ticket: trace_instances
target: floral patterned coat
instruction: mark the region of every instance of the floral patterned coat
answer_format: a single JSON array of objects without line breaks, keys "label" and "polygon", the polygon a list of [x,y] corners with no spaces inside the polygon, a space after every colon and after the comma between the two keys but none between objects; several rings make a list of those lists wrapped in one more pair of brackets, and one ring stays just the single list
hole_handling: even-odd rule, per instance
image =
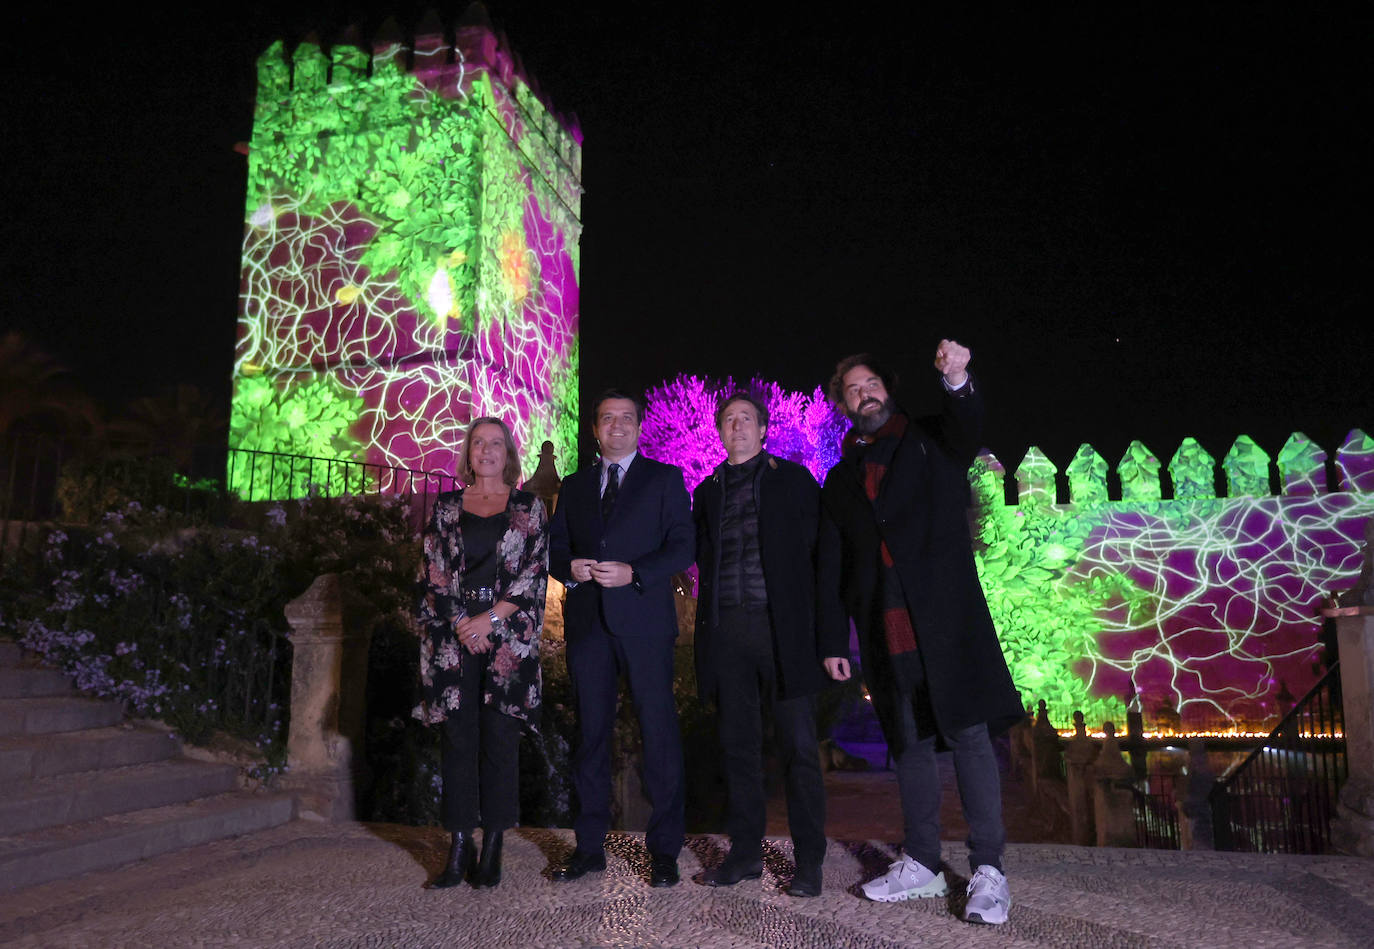
[{"label": "floral patterned coat", "polygon": [[[496,706],[500,712],[533,724],[538,720],[542,687],[539,651],[545,605],[548,558],[548,521],[542,501],[529,492],[513,489],[506,508],[510,523],[500,542],[495,598],[513,603],[518,610],[506,619],[499,641],[490,654],[489,672],[479,701]],[[463,490],[442,493],[437,499],[430,523],[423,536],[423,559],[417,613],[420,641],[421,701],[412,714],[426,724],[441,723],[464,702],[478,700],[477,696],[463,694],[460,687],[462,664],[474,658],[458,641],[454,627],[462,600],[460,582],[464,567],[464,547],[459,521],[463,505]]]}]

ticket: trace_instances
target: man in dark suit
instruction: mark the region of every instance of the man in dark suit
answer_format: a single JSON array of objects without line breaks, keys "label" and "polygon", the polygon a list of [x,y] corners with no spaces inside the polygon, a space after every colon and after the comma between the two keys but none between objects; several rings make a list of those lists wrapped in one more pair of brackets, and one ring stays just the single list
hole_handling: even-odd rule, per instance
[{"label": "man in dark suit", "polygon": [[645,790],[653,809],[645,837],[651,857],[651,886],[671,886],[678,882],[677,858],[684,840],[684,765],[672,685],[677,619],[670,578],[692,564],[694,543],[689,503],[681,469],[639,455],[637,447],[644,409],[636,399],[612,389],[596,399],[593,426],[600,450],[599,462],[564,479],[550,530],[550,573],[568,586],[564,615],[568,666],[574,689],[579,735],[573,758],[573,784],[577,793],[576,850],[568,862],[553,871],[554,880],[571,880],[605,868],[604,839],[610,823],[611,749],[620,675],[627,676],[643,739]]},{"label": "man in dark suit", "polygon": [[[726,886],[761,876],[766,813],[762,760],[764,705],[772,708],[778,756],[783,772],[797,870],[787,892],[800,898],[820,895],[826,841],[824,831],[825,796],[817,744],[815,695],[827,682],[816,641],[814,559],[819,516],[820,489],[807,469],[762,450],[768,422],[767,405],[749,393],[737,392],[727,397],[716,412],[716,424],[728,457],[695,490],[693,509],[696,526],[700,593],[697,605],[695,651],[699,690],[703,700],[715,699],[728,796],[727,829],[732,846],[723,863],[703,876],[707,886]],[[829,655],[846,655],[845,644]]]},{"label": "man in dark suit", "polygon": [[[952,750],[961,800],[968,824],[971,871],[965,920],[993,924],[1005,922],[1011,901],[1001,865],[1005,836],[1001,817],[1000,776],[989,738],[1025,716],[998,641],[976,571],[966,513],[971,498],[966,473],[980,446],[983,406],[976,380],[967,373],[970,351],[953,340],[941,340],[934,362],[942,377],[943,412],[923,419],[901,413],[891,396],[896,381],[871,354],[841,360],[831,384],[831,398],[855,424],[845,439],[843,459],[826,475],[818,556],[820,627],[832,636],[852,619],[858,630],[865,678],[896,765],[905,829],[903,853],[884,875],[863,885],[869,899],[891,901],[943,895],[947,890],[940,864],[939,817],[941,791],[935,756],[937,746]],[[845,660],[826,659],[831,674],[848,676]]]}]

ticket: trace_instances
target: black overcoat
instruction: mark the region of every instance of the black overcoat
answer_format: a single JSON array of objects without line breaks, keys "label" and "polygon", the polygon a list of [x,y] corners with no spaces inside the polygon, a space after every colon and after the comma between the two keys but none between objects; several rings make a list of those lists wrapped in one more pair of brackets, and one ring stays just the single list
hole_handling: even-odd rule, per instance
[{"label": "black overcoat", "polygon": [[[760,546],[780,698],[792,698],[817,692],[830,681],[823,671],[815,633],[815,550],[819,523],[820,489],[811,474],[801,465],[769,455],[761,466],[756,484]],[[696,528],[699,589],[695,629],[695,654],[699,695],[705,700],[714,699],[717,687],[717,669],[714,651],[720,633],[717,588],[723,496],[723,463],[694,491],[693,512]],[[848,656],[846,647],[829,655]]]},{"label": "black overcoat", "polygon": [[823,641],[844,636],[851,618],[857,628],[864,674],[876,711],[891,745],[896,736],[896,689],[885,641],[878,584],[881,571],[880,543],[886,540],[901,582],[923,660],[936,725],[947,733],[985,721],[994,734],[1011,726],[1025,714],[1004,659],[976,571],[967,512],[971,500],[967,472],[981,445],[983,402],[972,377],[963,389],[945,394],[941,415],[910,419],[874,502],[866,496],[860,469],[851,451],[828,472],[822,493],[823,504],[818,551],[819,622]]}]

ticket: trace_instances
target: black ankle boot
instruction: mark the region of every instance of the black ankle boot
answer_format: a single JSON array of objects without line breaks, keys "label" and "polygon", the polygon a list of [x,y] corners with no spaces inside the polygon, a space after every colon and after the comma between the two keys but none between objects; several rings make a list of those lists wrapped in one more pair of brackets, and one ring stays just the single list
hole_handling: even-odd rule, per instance
[{"label": "black ankle boot", "polygon": [[471,831],[463,832],[459,831],[452,834],[451,844],[446,866],[439,876],[425,886],[426,888],[437,889],[454,887],[462,883],[464,878],[472,875],[474,859],[474,847]]},{"label": "black ankle boot", "polygon": [[482,848],[474,881],[475,887],[495,887],[500,883],[503,836],[503,831],[484,831]]}]

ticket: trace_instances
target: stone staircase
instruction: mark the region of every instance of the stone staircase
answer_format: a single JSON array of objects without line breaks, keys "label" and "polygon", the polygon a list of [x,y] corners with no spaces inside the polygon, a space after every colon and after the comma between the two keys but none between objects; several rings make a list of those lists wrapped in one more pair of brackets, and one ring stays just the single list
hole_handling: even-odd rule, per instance
[{"label": "stone staircase", "polygon": [[294,818],[296,805],[293,795],[238,791],[235,765],[198,761],[182,756],[179,742],[163,731],[126,723],[119,703],[77,697],[67,677],[26,659],[17,644],[0,641],[0,893],[117,866],[177,849],[280,825]]}]

